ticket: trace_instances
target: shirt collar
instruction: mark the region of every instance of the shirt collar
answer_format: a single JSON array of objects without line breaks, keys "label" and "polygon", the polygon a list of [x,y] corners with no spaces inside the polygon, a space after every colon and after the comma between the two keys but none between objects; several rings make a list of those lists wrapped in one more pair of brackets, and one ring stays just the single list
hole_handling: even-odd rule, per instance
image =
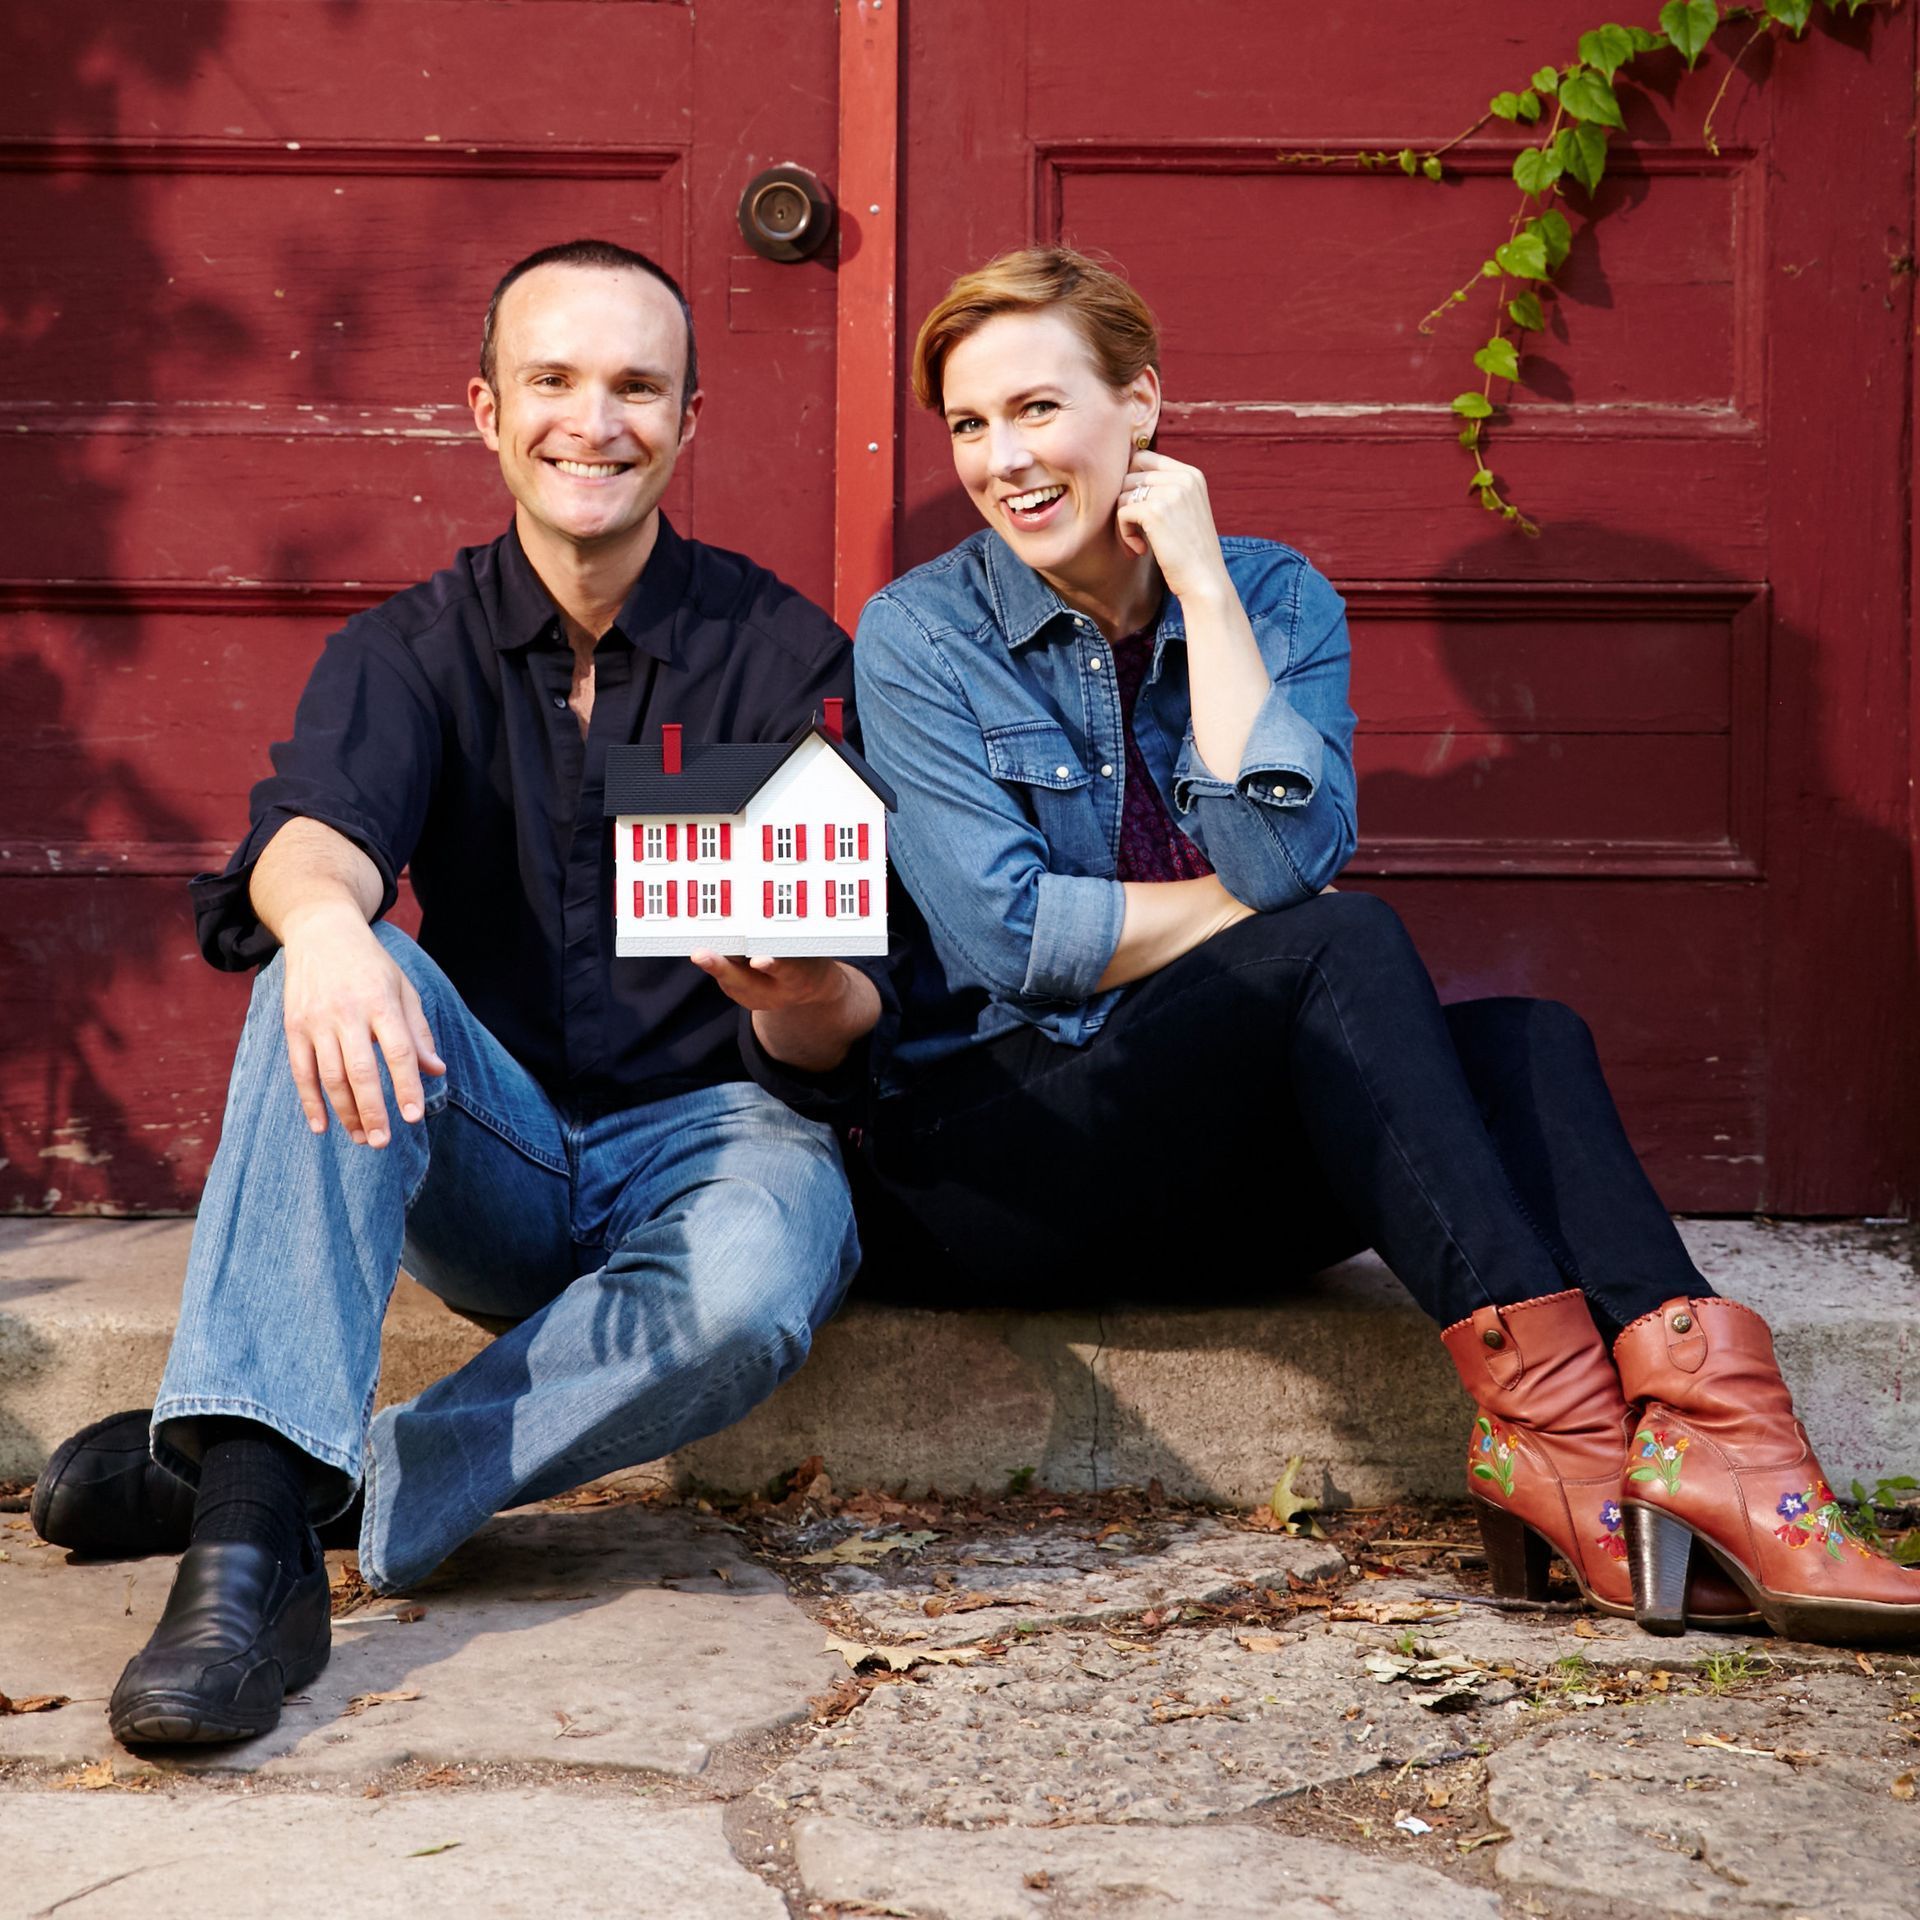
[{"label": "shirt collar", "polygon": [[[690,547],[661,513],[654,548],[607,635],[667,662],[676,658],[677,618],[683,606],[691,571]],[[500,616],[494,632],[494,646],[503,653],[560,633],[556,604],[523,550],[516,527],[510,526],[500,546]]]},{"label": "shirt collar", "polygon": [[[988,529],[985,552],[989,592],[1001,634],[1011,651],[1031,643],[1056,616],[1072,617],[1072,611],[1035,571],[1019,561],[997,532]],[[1184,617],[1177,599],[1169,592],[1163,598],[1155,630],[1149,680],[1159,676],[1165,645],[1170,641],[1185,642]]]}]

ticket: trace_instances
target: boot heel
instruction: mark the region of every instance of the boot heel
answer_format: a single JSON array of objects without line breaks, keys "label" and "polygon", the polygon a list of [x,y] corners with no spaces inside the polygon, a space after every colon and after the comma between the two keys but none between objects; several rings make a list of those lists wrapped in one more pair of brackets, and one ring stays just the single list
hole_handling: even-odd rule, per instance
[{"label": "boot heel", "polygon": [[1625,1505],[1625,1522],[1636,1620],[1644,1631],[1658,1635],[1679,1635],[1685,1631],[1685,1598],[1693,1535],[1683,1523],[1655,1509],[1636,1504]]},{"label": "boot heel", "polygon": [[1545,1599],[1552,1548],[1512,1512],[1483,1500],[1476,1502],[1478,1523],[1495,1595],[1504,1598]]}]

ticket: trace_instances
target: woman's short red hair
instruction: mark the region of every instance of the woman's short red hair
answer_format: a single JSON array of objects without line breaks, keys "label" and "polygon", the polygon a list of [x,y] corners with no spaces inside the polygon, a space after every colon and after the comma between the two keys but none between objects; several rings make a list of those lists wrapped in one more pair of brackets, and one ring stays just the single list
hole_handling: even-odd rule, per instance
[{"label": "woman's short red hair", "polygon": [[910,375],[916,399],[929,410],[944,410],[943,369],[952,350],[988,321],[1003,314],[1063,309],[1079,328],[1102,375],[1115,390],[1126,387],[1148,367],[1159,368],[1159,335],[1155,317],[1137,292],[1113,269],[1069,247],[1049,246],[1009,251],[957,279],[921,324],[913,352]]}]

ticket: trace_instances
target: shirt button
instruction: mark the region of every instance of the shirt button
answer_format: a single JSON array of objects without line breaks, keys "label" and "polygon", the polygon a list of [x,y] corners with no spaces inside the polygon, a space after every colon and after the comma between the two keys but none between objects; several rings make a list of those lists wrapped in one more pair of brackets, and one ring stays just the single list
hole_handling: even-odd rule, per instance
[{"label": "shirt button", "polygon": [[1064,764],[1056,768],[1056,778],[1063,780],[1070,778],[1070,768]]},{"label": "shirt button", "polygon": [[1111,779],[1113,772],[1112,764],[1103,764],[1100,769],[1101,775]]},{"label": "shirt button", "polygon": [[1091,670],[1097,672],[1102,670],[1104,665],[1103,659],[1096,655],[1091,658],[1089,664]]},{"label": "shirt button", "polygon": [[553,706],[557,709],[564,709],[566,705],[566,700],[564,696],[553,696],[552,701]]}]

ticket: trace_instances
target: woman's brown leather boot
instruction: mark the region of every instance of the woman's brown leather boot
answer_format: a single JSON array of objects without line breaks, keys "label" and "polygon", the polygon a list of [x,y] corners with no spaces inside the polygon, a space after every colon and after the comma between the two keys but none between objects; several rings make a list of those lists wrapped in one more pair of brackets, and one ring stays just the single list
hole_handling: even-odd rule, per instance
[{"label": "woman's brown leather boot", "polygon": [[1627,1397],[1643,1405],[1624,1491],[1636,1616],[1647,1631],[1678,1634],[1683,1627],[1681,1588],[1694,1542],[1709,1550],[1778,1634],[1841,1644],[1920,1644],[1920,1569],[1903,1568],[1867,1546],[1836,1503],[1778,1370],[1770,1331],[1760,1315],[1727,1299],[1680,1297],[1628,1325],[1613,1352]]},{"label": "woman's brown leather boot", "polygon": [[[1623,1617],[1635,1613],[1620,1495],[1632,1416],[1582,1292],[1571,1289],[1516,1305],[1485,1308],[1445,1329],[1441,1337],[1478,1411],[1468,1453],[1469,1481],[1497,1595],[1543,1599],[1551,1552],[1562,1557],[1591,1606]],[[1682,1604],[1697,1625],[1739,1628],[1758,1619],[1745,1598],[1708,1567],[1688,1586],[1685,1554],[1680,1563]]]}]

